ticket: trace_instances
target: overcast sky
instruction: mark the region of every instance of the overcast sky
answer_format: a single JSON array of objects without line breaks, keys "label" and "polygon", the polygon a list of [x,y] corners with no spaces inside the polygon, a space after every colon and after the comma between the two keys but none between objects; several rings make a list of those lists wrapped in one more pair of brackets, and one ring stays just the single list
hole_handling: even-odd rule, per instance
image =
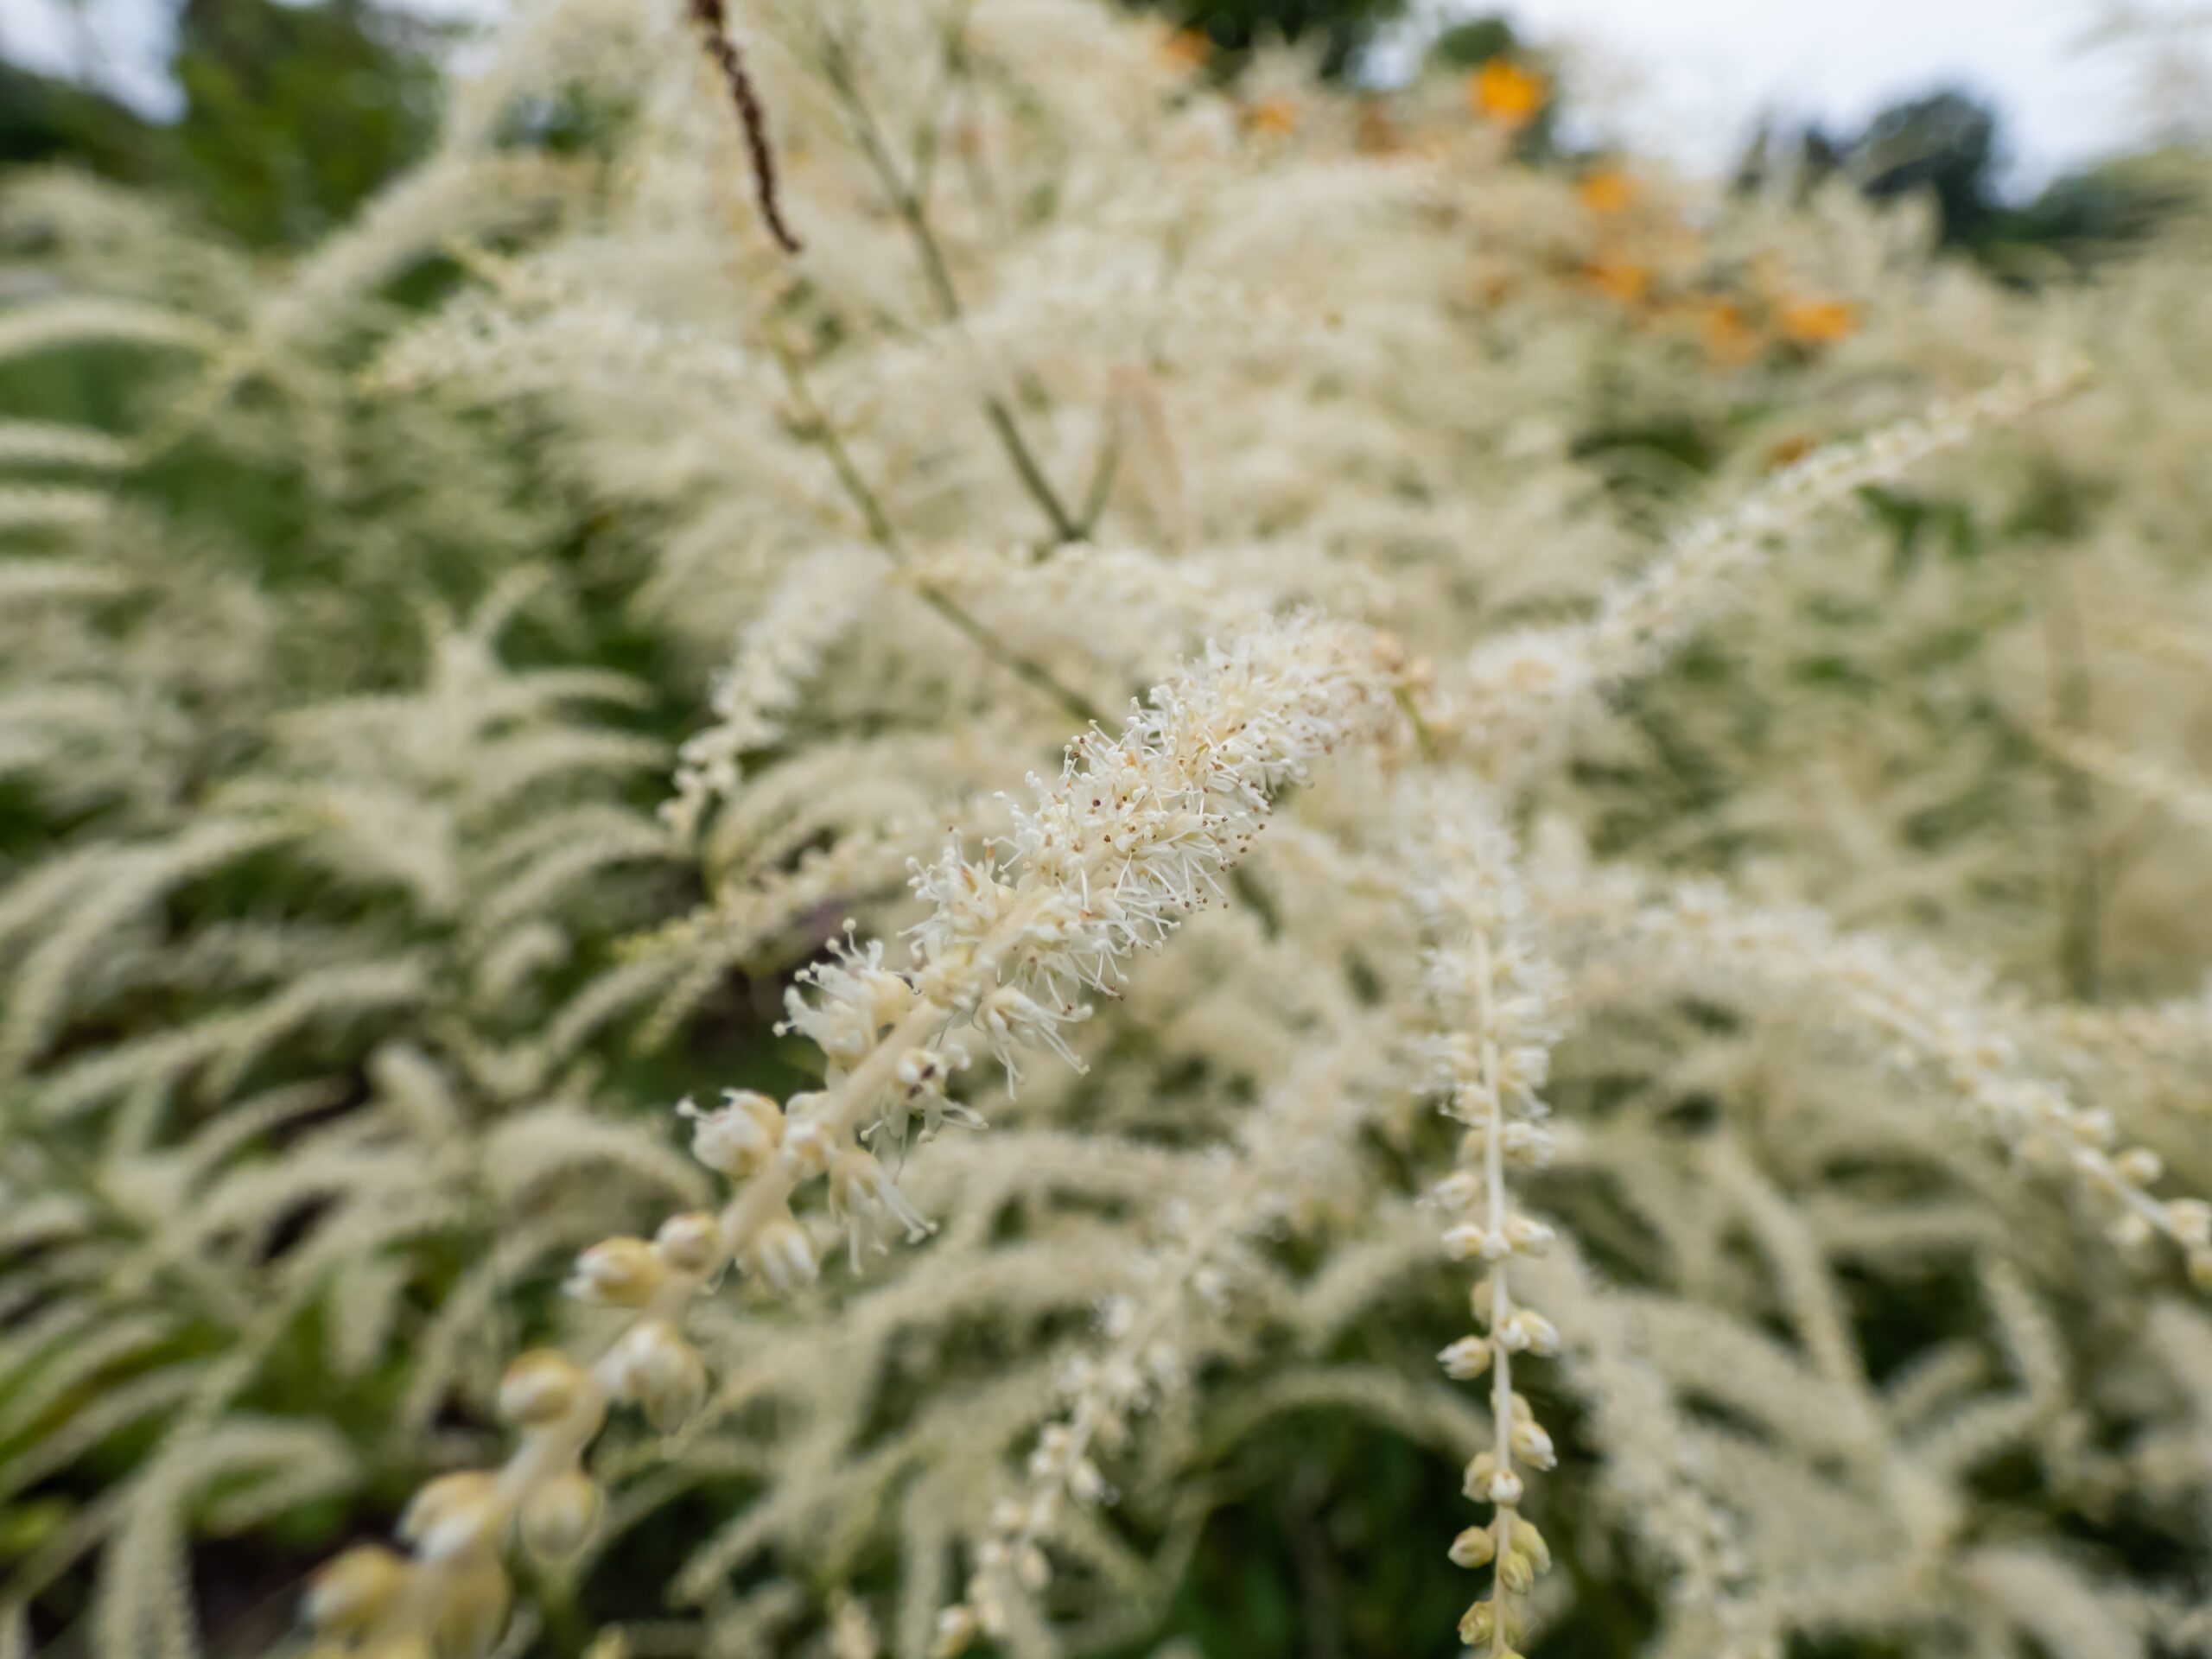
[{"label": "overcast sky", "polygon": [[[1725,165],[1761,111],[1774,110],[1848,126],[1897,96],[1959,84],[1993,98],[2005,113],[2018,180],[2027,183],[2140,138],[2147,123],[2138,57],[2085,48],[2085,37],[2110,0],[1510,0],[1503,6],[1533,37],[1584,47],[1590,58],[1576,85],[1616,135],[1641,149],[1670,155],[1695,169]],[[98,60],[103,78],[144,107],[160,109],[169,92],[162,73],[168,0],[0,0],[0,52],[46,69]],[[499,0],[412,0],[417,10],[485,16]],[[2136,11],[2171,15],[2212,11],[2202,0],[2133,0]],[[1457,0],[1424,0],[1423,10],[1452,9]],[[1473,2],[1457,8],[1476,12],[1500,8]]]}]

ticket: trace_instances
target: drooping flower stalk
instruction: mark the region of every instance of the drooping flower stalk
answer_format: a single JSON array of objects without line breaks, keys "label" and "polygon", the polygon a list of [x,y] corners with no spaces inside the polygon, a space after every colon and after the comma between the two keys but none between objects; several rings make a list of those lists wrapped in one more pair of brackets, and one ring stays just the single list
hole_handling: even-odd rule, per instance
[{"label": "drooping flower stalk", "polygon": [[1436,1084],[1446,1094],[1444,1111],[1464,1125],[1459,1169],[1439,1186],[1437,1202],[1461,1218],[1445,1232],[1442,1243],[1452,1259],[1481,1264],[1471,1305],[1481,1331],[1450,1344],[1439,1357],[1448,1376],[1465,1381],[1490,1373],[1494,1444],[1468,1463],[1464,1490],[1470,1499],[1491,1506],[1488,1522],[1462,1531],[1449,1551],[1455,1564],[1493,1569],[1489,1592],[1470,1607],[1459,1627],[1462,1641],[1499,1659],[1514,1655],[1520,1619],[1513,1605],[1551,1561],[1547,1541],[1521,1511],[1527,1484],[1520,1469],[1548,1470],[1556,1459],[1552,1439],[1513,1384],[1516,1356],[1548,1357],[1559,1351],[1560,1333],[1548,1319],[1517,1298],[1509,1269],[1513,1259],[1541,1254],[1553,1238],[1549,1226],[1516,1207],[1506,1177],[1509,1164],[1541,1167],[1553,1154],[1541,1090],[1554,1033],[1554,973],[1536,950],[1531,905],[1514,868],[1514,842],[1485,796],[1471,785],[1433,783],[1409,804],[1406,822],[1423,825],[1421,839],[1408,847],[1409,891],[1431,936],[1425,981],[1440,1034],[1434,1044]]},{"label": "drooping flower stalk", "polygon": [[1998,425],[2008,424],[2076,388],[2086,376],[2081,363],[2069,359],[2004,378],[1968,396],[1940,402],[1918,415],[1821,448],[1789,466],[1725,511],[1690,524],[1649,566],[1609,591],[1590,620],[1560,627],[1518,630],[1481,645],[1451,683],[1431,724],[1486,761],[1493,772],[1512,769],[1564,739],[1606,694],[1661,667],[1690,637],[1734,605],[1738,585],[1779,546],[1827,510]]}]

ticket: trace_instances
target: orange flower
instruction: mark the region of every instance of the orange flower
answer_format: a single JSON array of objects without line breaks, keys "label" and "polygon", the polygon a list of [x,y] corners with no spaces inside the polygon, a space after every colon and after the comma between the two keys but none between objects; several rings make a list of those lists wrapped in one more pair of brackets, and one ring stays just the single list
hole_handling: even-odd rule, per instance
[{"label": "orange flower", "polygon": [[1732,365],[1745,362],[1758,353],[1761,342],[1739,305],[1732,301],[1716,298],[1707,301],[1700,312],[1700,332],[1707,355],[1716,365]]},{"label": "orange flower", "polygon": [[1576,184],[1576,194],[1585,209],[1597,217],[1612,217],[1623,214],[1634,206],[1638,194],[1635,181],[1627,173],[1617,168],[1602,168],[1584,175]]},{"label": "orange flower", "polygon": [[1650,272],[1644,264],[1616,256],[1599,254],[1582,267],[1581,277],[1597,291],[1624,307],[1632,308],[1641,306],[1650,295]]},{"label": "orange flower", "polygon": [[1859,308],[1847,301],[1784,300],[1777,308],[1777,322],[1782,334],[1792,341],[1809,347],[1838,343],[1856,331],[1859,321]]},{"label": "orange flower", "polygon": [[1288,97],[1276,97],[1261,100],[1244,110],[1243,119],[1248,130],[1268,137],[1281,137],[1293,134],[1299,125],[1300,115],[1297,101]]},{"label": "orange flower", "polygon": [[1162,41],[1160,49],[1162,56],[1171,66],[1193,71],[1205,67],[1211,62],[1214,49],[1211,36],[1205,31],[1194,28],[1186,27],[1174,29]]},{"label": "orange flower", "polygon": [[1550,87],[1546,77],[1503,57],[1492,57],[1484,61],[1467,80],[1467,98],[1475,114],[1510,132],[1516,132],[1535,120],[1548,101]]}]

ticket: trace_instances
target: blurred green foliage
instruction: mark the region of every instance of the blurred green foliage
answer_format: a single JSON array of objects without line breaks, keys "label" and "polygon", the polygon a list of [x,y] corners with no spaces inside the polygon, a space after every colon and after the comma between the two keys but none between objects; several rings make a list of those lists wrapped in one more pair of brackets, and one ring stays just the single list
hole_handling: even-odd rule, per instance
[{"label": "blurred green foliage", "polygon": [[1344,73],[1379,31],[1406,16],[1406,0],[1130,0],[1135,5],[1167,13],[1184,26],[1203,32],[1211,41],[1224,67],[1234,67],[1255,48],[1275,42],[1319,43],[1323,73],[1332,77]]},{"label": "blurred green foliage", "polygon": [[1941,242],[1973,256],[2002,276],[2024,282],[2050,275],[2075,273],[2138,244],[2190,197],[2190,187],[2165,157],[2152,155],[2123,157],[2061,176],[2024,201],[2008,200],[2001,178],[2006,155],[2001,117],[1991,105],[1961,89],[1944,89],[1897,102],[1878,112],[1856,133],[1836,136],[1815,124],[1791,135],[1766,130],[1755,138],[1738,172],[1739,184],[1762,187],[1781,170],[1805,189],[1840,174],[1876,200],[1923,195],[1933,202]]},{"label": "blurred green foliage", "polygon": [[11,67],[0,67],[0,164],[62,161],[176,197],[208,225],[252,247],[295,247],[312,243],[346,220],[364,196],[425,149],[435,121],[441,29],[365,0],[326,0],[307,6],[275,0],[188,0],[179,16],[174,73],[185,101],[175,122],[146,119],[100,93]]},{"label": "blurred green foliage", "polygon": [[314,6],[283,5],[266,0],[190,0],[184,11],[175,73],[187,99],[186,115],[169,135],[175,177],[219,227],[253,245],[296,245],[313,241],[347,219],[354,205],[426,147],[435,116],[438,75],[432,29],[362,0],[328,0]]}]

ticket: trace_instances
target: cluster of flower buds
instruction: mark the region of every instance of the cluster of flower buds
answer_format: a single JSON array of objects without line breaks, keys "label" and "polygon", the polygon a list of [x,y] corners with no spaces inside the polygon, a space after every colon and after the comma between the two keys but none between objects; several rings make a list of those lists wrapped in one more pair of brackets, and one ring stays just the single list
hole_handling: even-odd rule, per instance
[{"label": "cluster of flower buds", "polygon": [[1468,1568],[1491,1567],[1497,1585],[1506,1593],[1472,1604],[1458,1627],[1460,1641],[1471,1649],[1497,1656],[1513,1656],[1522,1632],[1518,1610],[1506,1597],[1523,1597],[1533,1586],[1535,1576],[1549,1569],[1552,1560],[1548,1544],[1535,1524],[1511,1510],[1503,1510],[1493,1522],[1465,1529],[1454,1541],[1448,1553],[1454,1564]]},{"label": "cluster of flower buds", "polygon": [[688,1296],[700,1277],[712,1267],[719,1254],[716,1220],[710,1213],[684,1212],[666,1220],[652,1241],[629,1236],[609,1237],[587,1249],[576,1259],[564,1287],[570,1296],[595,1306],[642,1310]]},{"label": "cluster of flower buds", "polygon": [[512,1365],[502,1382],[499,1398],[500,1414],[516,1428],[519,1444],[509,1467],[523,1475],[515,1519],[525,1552],[543,1566],[564,1565],[580,1554],[596,1529],[603,1503],[602,1490],[582,1468],[582,1454],[604,1419],[607,1401],[598,1382],[565,1356],[550,1349],[525,1353]]},{"label": "cluster of flower buds", "polygon": [[489,1651],[505,1624],[513,1585],[502,1557],[511,1534],[542,1567],[563,1567],[582,1554],[597,1529],[605,1502],[601,1487],[582,1467],[583,1453],[604,1421],[608,1400],[599,1379],[556,1351],[537,1350],[518,1357],[501,1380],[499,1413],[517,1432],[517,1446],[502,1471],[462,1471],[435,1478],[418,1491],[401,1516],[397,1536],[412,1549],[411,1558],[381,1545],[360,1545],[335,1558],[315,1576],[306,1599],[305,1616],[319,1637],[368,1659],[423,1659],[423,1656],[475,1655]]},{"label": "cluster of flower buds", "polygon": [[[1500,1580],[1514,1594],[1526,1593],[1535,1576],[1551,1566],[1551,1552],[1539,1529],[1525,1518],[1515,1514],[1504,1529],[1506,1546],[1502,1558],[1499,1553],[1498,1528],[1487,1524],[1467,1528],[1456,1537],[1448,1552],[1449,1560],[1460,1567],[1470,1569],[1495,1565]],[[1476,1638],[1468,1637],[1471,1645],[1481,1645]]]},{"label": "cluster of flower buds", "polygon": [[858,945],[853,936],[854,923],[845,923],[845,937],[832,944],[830,959],[800,969],[786,994],[786,1018],[777,1025],[779,1033],[798,1033],[817,1045],[834,1067],[850,1067],[872,1051],[887,1031],[896,1027],[916,1005],[917,991],[909,977],[884,967],[881,941]]}]

